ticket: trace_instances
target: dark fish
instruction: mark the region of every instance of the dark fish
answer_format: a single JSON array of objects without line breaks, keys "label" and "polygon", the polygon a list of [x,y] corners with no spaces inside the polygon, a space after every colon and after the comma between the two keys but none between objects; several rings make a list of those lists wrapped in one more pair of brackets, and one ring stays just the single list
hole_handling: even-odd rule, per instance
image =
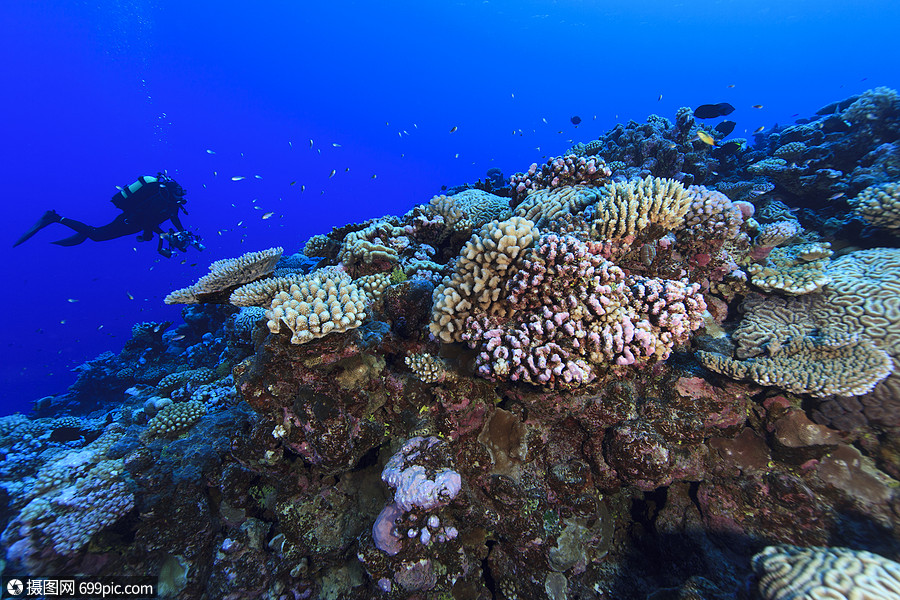
[{"label": "dark fish", "polygon": [[579,116],[575,115],[577,116],[572,116],[570,120],[572,124],[577,125],[581,123],[582,119]]},{"label": "dark fish", "polygon": [[752,107],[758,109],[762,109],[763,107],[763,105],[761,104],[754,104],[756,105],[752,105]]},{"label": "dark fish", "polygon": [[727,136],[732,133],[736,125],[735,121],[725,120],[715,126],[715,130],[720,133],[723,137]]},{"label": "dark fish", "polygon": [[724,103],[712,104],[707,104],[699,106],[693,111],[694,116],[701,119],[707,119],[714,118],[731,114],[735,110],[733,106],[728,103],[722,102]]},{"label": "dark fish", "polygon": [[743,143],[735,140],[721,144],[718,149],[719,154],[724,155],[732,155],[736,153],[743,147]]}]

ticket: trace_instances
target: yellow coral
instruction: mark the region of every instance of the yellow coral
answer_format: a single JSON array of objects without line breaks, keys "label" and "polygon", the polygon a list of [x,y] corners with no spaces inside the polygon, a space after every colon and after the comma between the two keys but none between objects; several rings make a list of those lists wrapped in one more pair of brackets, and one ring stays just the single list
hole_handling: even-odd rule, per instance
[{"label": "yellow coral", "polygon": [[239,286],[261,278],[271,273],[282,254],[284,248],[276,247],[261,251],[247,253],[235,259],[225,259],[213,262],[209,267],[209,273],[200,278],[194,285],[171,292],[165,299],[165,304],[194,304],[206,301],[209,297],[233,287]]},{"label": "yellow coral", "polygon": [[288,291],[279,292],[272,301],[270,309],[266,313],[268,329],[273,333],[279,333],[283,324],[292,332],[291,343],[302,344],[324,336],[331,332],[344,332],[359,326],[365,317],[366,293],[360,287],[353,283],[347,274],[335,269],[324,268],[313,272],[298,284],[293,284]]},{"label": "yellow coral", "polygon": [[516,261],[534,242],[540,235],[532,222],[521,217],[512,217],[504,221],[493,221],[474,234],[462,249],[455,265],[454,273],[443,281],[433,292],[433,302],[431,332],[445,342],[461,341],[461,336],[466,318],[473,312],[492,314],[506,314],[508,308],[500,299],[502,288],[501,283],[514,274]]},{"label": "yellow coral", "polygon": [[300,274],[293,274],[287,276],[271,278],[249,283],[237,288],[230,296],[229,301],[233,306],[248,307],[254,306],[265,307],[270,305],[273,298],[279,292],[289,290],[291,285],[303,280],[306,275]]},{"label": "yellow coral", "polygon": [[633,237],[652,227],[662,232],[675,230],[682,225],[692,199],[679,182],[669,179],[653,178],[649,176],[640,182],[618,183],[611,183],[603,188],[592,229],[592,236],[601,239],[619,239]]}]

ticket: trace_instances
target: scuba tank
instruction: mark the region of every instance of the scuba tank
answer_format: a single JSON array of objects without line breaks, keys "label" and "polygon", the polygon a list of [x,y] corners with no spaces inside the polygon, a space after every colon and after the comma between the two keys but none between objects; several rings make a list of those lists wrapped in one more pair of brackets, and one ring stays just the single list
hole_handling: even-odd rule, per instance
[{"label": "scuba tank", "polygon": [[123,211],[128,211],[137,209],[159,190],[160,184],[158,178],[151,176],[142,176],[136,181],[112,196],[111,201],[117,208]]}]

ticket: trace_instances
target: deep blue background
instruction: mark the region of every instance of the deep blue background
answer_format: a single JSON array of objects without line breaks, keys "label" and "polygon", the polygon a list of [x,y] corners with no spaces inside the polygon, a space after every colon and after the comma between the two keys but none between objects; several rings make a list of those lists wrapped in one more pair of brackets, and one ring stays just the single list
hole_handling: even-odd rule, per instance
[{"label": "deep blue background", "polygon": [[[92,2],[11,0],[0,4],[0,103],[2,122],[0,260],[4,266],[0,414],[29,408],[32,399],[61,392],[75,380],[71,368],[105,350],[119,351],[134,321],[179,319],[179,309],[161,304],[166,292],[193,283],[211,261],[280,244],[295,253],[308,237],[337,225],[387,214],[401,214],[448,186],[475,180],[497,166],[507,175],[568,148],[573,140],[590,140],[616,123],[656,113],[673,119],[678,106],[727,101],[736,106],[737,134],[812,113],[822,105],[878,85],[900,87],[896,41],[900,7],[896,0],[859,2],[694,0],[687,2],[486,1],[200,2],[101,0]],[[99,226],[118,214],[108,200],[118,186],[166,168],[188,191],[186,226],[204,235],[208,250],[168,261],[155,254],[155,244],[138,244],[131,238],[64,248],[49,244],[71,232],[56,224],[15,250],[9,246],[48,208]],[[585,120],[576,130],[568,120],[577,113]]]}]

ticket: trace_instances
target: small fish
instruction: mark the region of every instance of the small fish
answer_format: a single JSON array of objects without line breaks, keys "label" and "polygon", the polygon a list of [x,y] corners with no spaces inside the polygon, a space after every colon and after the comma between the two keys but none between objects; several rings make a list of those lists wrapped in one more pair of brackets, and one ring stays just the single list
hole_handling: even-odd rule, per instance
[{"label": "small fish", "polygon": [[458,127],[456,126],[454,126],[450,129],[449,133],[453,133],[457,131],[458,129]]},{"label": "small fish", "polygon": [[836,200],[844,196],[846,194],[843,192],[839,192],[835,194],[834,194],[827,199],[829,200]]},{"label": "small fish", "polygon": [[255,175],[253,176],[257,179],[261,179],[263,178],[259,175]]},{"label": "small fish", "polygon": [[330,178],[331,178],[336,174],[336,170],[334,169],[330,172],[329,177]]},{"label": "small fish", "polygon": [[292,143],[291,141],[287,142],[289,143],[289,147],[293,148],[292,147]]},{"label": "small fish", "polygon": [[350,170],[349,166],[348,168],[347,166],[345,169],[345,172],[349,172]]},{"label": "small fish", "polygon": [[61,319],[60,324],[64,325],[66,324],[66,320],[62,320]]},{"label": "small fish", "polygon": [[459,158],[459,154],[457,152],[454,157],[455,158],[459,159],[457,158]]},{"label": "small fish", "polygon": [[238,181],[243,180],[246,178],[243,176],[234,176],[230,179],[233,181]]},{"label": "small fish", "polygon": [[761,104],[754,104],[756,105],[752,105],[752,108],[758,109],[762,109],[763,107],[763,105]]},{"label": "small fish", "polygon": [[213,155],[215,154],[215,151],[208,149],[207,148],[206,153]]},{"label": "small fish", "polygon": [[701,130],[697,134],[697,138],[704,143],[711,146],[715,147],[717,144],[716,140],[712,136]]},{"label": "small fish", "polygon": [[214,176],[217,176],[217,171],[214,171]]},{"label": "small fish", "polygon": [[311,140],[310,138],[309,142],[310,148],[313,148],[314,143],[312,138]]},{"label": "small fish", "polygon": [[582,119],[577,115],[570,117],[570,120],[572,124],[577,126],[578,125],[582,122]]},{"label": "small fish", "polygon": [[725,120],[715,126],[715,130],[720,133],[723,137],[727,136],[732,133],[736,125],[735,121]]},{"label": "small fish", "polygon": [[724,103],[699,105],[693,112],[693,113],[696,118],[705,119],[715,118],[730,114],[735,110],[733,106],[728,103]]},{"label": "small fish", "polygon": [[305,185],[301,185],[301,192],[304,192],[306,188]]},{"label": "small fish", "polygon": [[237,226],[241,226],[243,223],[243,221],[239,221],[237,224]]},{"label": "small fish", "polygon": [[416,130],[417,128],[417,124],[415,123],[413,123],[413,126]]},{"label": "small fish", "polygon": [[341,144],[337,143],[332,143],[332,146],[335,147],[341,147]]},{"label": "small fish", "polygon": [[730,84],[726,87],[730,88],[734,88],[735,86],[735,84]]},{"label": "small fish", "polygon": [[126,293],[128,297],[130,300],[134,300],[134,296],[129,292],[126,291]]},{"label": "small fish", "polygon": [[266,220],[270,218],[274,215],[274,212],[266,212],[262,217],[263,220]]},{"label": "small fish", "polygon": [[760,126],[753,132],[754,134],[762,132],[765,128],[765,126]]},{"label": "small fish", "polygon": [[511,93],[511,98],[515,98],[514,93]]},{"label": "small fish", "polygon": [[543,123],[548,124],[548,122],[546,118],[542,118]]},{"label": "small fish", "polygon": [[99,330],[103,329],[104,325],[101,324],[97,329]]},{"label": "small fish", "polygon": [[68,302],[73,303],[80,301],[78,299],[70,298],[69,297]]},{"label": "small fish", "polygon": [[289,184],[292,186],[296,185],[297,182],[295,181],[293,181]]},{"label": "small fish", "polygon": [[117,190],[122,191],[125,189],[122,186],[116,185]]},{"label": "small fish", "polygon": [[403,130],[403,133],[408,136],[409,134],[407,130]]},{"label": "small fish", "polygon": [[318,148],[316,149],[318,154],[321,155],[321,149]]},{"label": "small fish", "polygon": [[185,334],[181,334],[172,338],[172,341],[179,341],[185,338],[186,336]]},{"label": "small fish", "polygon": [[534,148],[538,151],[539,151],[542,149],[539,147]]},{"label": "small fish", "polygon": [[663,96],[661,93],[658,97],[658,101],[661,101],[663,97]]},{"label": "small fish", "polygon": [[667,147],[671,150],[671,149],[675,149],[677,148],[677,144],[673,142],[674,143],[669,143],[671,144]]},{"label": "small fish", "polygon": [[398,131],[398,136],[402,138],[402,132],[400,131]]},{"label": "small fish", "polygon": [[374,179],[378,178],[377,177],[377,174],[373,174],[371,178]]}]

